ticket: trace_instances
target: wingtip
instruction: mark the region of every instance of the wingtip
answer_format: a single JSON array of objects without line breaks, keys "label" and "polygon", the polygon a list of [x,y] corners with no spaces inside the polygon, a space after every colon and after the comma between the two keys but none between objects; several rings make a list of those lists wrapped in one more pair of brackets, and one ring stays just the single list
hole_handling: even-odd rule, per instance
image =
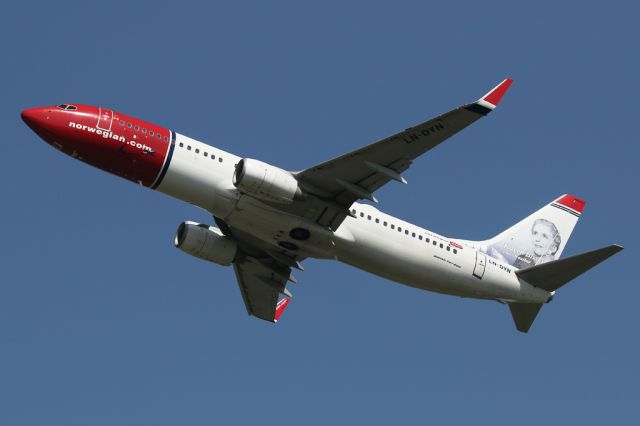
[{"label": "wingtip", "polygon": [[492,109],[496,107],[499,103],[513,82],[513,78],[506,78],[499,84],[481,98],[478,102],[486,103],[488,107]]},{"label": "wingtip", "polygon": [[275,313],[273,323],[277,323],[286,308],[290,302],[291,301],[291,297],[285,297],[278,302],[276,306],[276,311]]}]

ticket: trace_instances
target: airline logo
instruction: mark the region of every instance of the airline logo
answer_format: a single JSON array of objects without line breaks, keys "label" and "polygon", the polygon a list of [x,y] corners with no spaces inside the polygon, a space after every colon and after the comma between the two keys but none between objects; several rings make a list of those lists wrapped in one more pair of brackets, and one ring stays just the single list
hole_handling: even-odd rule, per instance
[{"label": "airline logo", "polygon": [[579,218],[586,204],[586,202],[574,196],[567,194],[554,201],[551,205],[575,216]]},{"label": "airline logo", "polygon": [[[69,122],[69,126],[87,133],[92,133],[102,137],[104,139],[111,139],[125,144],[118,150],[126,155],[136,155],[140,153],[148,155],[152,155],[155,154],[155,150],[143,143],[138,142],[134,140],[127,140],[124,136],[118,135],[113,132],[73,122]],[[140,150],[141,152],[125,152],[125,146],[129,146]]]}]

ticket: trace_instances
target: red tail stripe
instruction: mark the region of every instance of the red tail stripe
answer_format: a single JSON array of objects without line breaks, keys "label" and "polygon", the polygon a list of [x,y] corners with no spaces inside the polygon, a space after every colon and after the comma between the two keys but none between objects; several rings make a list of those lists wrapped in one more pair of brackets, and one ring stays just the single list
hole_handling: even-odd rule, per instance
[{"label": "red tail stripe", "polygon": [[583,210],[586,203],[585,201],[572,195],[567,194],[554,201],[558,204],[562,205],[578,212],[578,213],[582,213]]}]

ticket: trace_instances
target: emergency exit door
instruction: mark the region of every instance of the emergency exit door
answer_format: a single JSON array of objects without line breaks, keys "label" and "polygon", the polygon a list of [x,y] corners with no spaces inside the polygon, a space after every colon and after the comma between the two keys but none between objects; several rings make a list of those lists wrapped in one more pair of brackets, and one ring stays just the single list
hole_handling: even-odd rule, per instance
[{"label": "emergency exit door", "polygon": [[479,279],[482,279],[483,276],[486,268],[486,254],[479,251],[476,251],[476,263],[474,268],[473,275]]}]

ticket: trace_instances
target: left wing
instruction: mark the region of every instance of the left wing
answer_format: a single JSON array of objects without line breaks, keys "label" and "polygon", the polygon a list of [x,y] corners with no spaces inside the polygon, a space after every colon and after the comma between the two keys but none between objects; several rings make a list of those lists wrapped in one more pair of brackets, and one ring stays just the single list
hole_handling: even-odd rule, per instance
[{"label": "left wing", "polygon": [[320,197],[325,203],[326,207],[315,220],[335,230],[349,213],[348,210],[353,202],[359,199],[366,199],[377,202],[372,193],[391,180],[407,183],[400,174],[408,169],[413,160],[484,116],[496,107],[512,83],[512,79],[507,78],[477,101],[460,107],[375,143],[297,173],[296,177],[308,192]]}]

